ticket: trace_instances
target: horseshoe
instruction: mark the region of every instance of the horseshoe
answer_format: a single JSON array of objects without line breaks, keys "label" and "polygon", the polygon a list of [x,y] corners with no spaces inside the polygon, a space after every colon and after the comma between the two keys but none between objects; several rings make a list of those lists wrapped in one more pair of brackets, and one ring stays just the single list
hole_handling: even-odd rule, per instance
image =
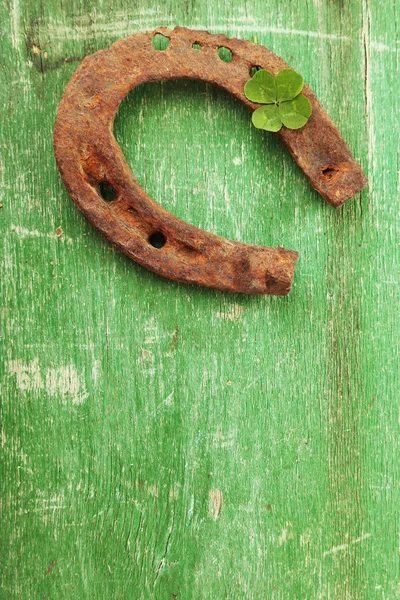
[{"label": "horseshoe", "polygon": [[[250,75],[251,66],[259,66],[275,74],[288,65],[266,48],[251,42],[184,28],[177,27],[171,31],[167,27],[132,35],[113,44],[109,50],[102,50],[85,58],[75,71],[66,88],[59,105],[54,132],[54,144],[56,160],[63,181],[74,202],[96,229],[120,250],[138,263],[158,274],[177,281],[242,293],[287,295],[291,288],[298,253],[286,249],[252,245],[227,240],[192,226],[172,215],[150,198],[138,183],[113,135],[112,125],[120,103],[130,90],[143,83],[181,78],[196,79],[215,84],[233,95],[251,111],[259,107],[245,98],[244,86]],[[313,113],[306,126],[298,130],[281,129],[278,134],[313,186],[329,204],[338,207],[366,185],[367,179],[334,125],[309,87],[305,85],[302,92],[311,100]],[[157,32],[169,38],[168,48],[164,51],[154,50],[151,40]],[[103,181],[113,187],[116,198],[107,202],[100,193]],[[220,47],[227,47],[232,52],[233,62],[224,62],[217,53]]]}]

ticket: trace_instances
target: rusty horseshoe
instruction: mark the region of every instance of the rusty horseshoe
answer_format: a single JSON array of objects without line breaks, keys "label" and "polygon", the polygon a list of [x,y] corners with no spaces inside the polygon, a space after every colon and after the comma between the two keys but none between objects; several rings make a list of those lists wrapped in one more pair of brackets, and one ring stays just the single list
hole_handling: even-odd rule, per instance
[{"label": "rusty horseshoe", "polygon": [[[245,98],[244,87],[253,66],[259,66],[275,74],[288,66],[283,60],[266,48],[251,42],[184,28],[159,28],[154,31],[135,34],[113,44],[109,50],[102,50],[85,58],[75,71],[66,88],[59,105],[54,132],[54,142],[56,161],[66,188],[77,206],[96,229],[119,249],[135,261],[154,272],[170,279],[233,292],[284,295],[290,292],[298,253],[286,249],[252,245],[231,241],[191,226],[168,212],[148,196],[135,178],[113,134],[113,122],[120,103],[130,90],[143,83],[181,78],[196,79],[215,84],[233,95],[252,112],[259,106]],[[313,186],[330,205],[338,207],[366,185],[367,179],[343,139],[309,87],[305,85],[302,92],[311,100],[313,113],[306,126],[298,130],[283,129],[278,133]],[[163,52],[153,49],[152,39],[158,32],[169,38],[168,48]],[[107,202],[101,194],[101,185],[104,181],[115,190],[115,199]],[[230,63],[222,61],[217,52],[223,46],[231,51],[233,59]]]}]

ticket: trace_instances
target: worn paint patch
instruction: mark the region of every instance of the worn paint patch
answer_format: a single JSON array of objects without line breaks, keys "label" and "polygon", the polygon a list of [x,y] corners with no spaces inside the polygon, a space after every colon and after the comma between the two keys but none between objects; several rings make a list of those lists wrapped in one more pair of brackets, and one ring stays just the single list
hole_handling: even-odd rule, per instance
[{"label": "worn paint patch", "polygon": [[303,532],[300,536],[300,546],[301,548],[306,547],[311,545],[312,541],[312,532],[310,528],[307,529],[307,530]]},{"label": "worn paint patch", "polygon": [[50,396],[56,396],[61,394],[66,401],[68,397],[73,404],[82,404],[88,396],[84,385],[75,367],[71,364],[68,365],[49,369],[47,369],[46,375],[46,390]]},{"label": "worn paint patch", "polygon": [[156,485],[151,485],[147,487],[147,495],[154,496],[152,497],[158,498],[158,489]]},{"label": "worn paint patch", "polygon": [[82,404],[87,398],[88,394],[83,380],[83,376],[79,374],[75,366],[71,364],[48,368],[40,366],[37,356],[31,361],[26,363],[21,359],[9,360],[8,365],[9,374],[15,376],[17,388],[21,391],[25,393],[29,392],[38,393],[42,390],[50,396],[55,397],[61,396],[64,404],[70,403],[74,405]]},{"label": "worn paint patch", "polygon": [[237,303],[233,303],[227,307],[225,311],[218,311],[215,313],[217,318],[234,321],[238,320],[241,316],[243,312],[244,308],[243,306]]},{"label": "worn paint patch", "polygon": [[284,544],[289,540],[293,539],[294,537],[293,531],[291,529],[292,525],[288,522],[282,529],[282,533],[281,534],[277,539],[278,543],[280,546]]},{"label": "worn paint patch", "polygon": [[28,363],[24,363],[22,359],[10,360],[8,364],[9,373],[16,376],[16,381],[18,389],[24,392],[40,390],[44,388],[44,382],[42,377],[38,359],[37,357]]},{"label": "worn paint patch", "polygon": [[20,25],[20,20],[21,14],[19,0],[12,0],[11,5],[10,17],[11,21],[11,38],[12,44],[14,49],[19,49],[20,44],[21,40]]},{"label": "worn paint patch", "polygon": [[219,518],[222,509],[223,499],[223,493],[218,489],[214,489],[209,491],[208,513],[209,517],[215,521]]},{"label": "worn paint patch", "polygon": [[[214,448],[222,448],[233,447],[235,443],[235,432],[233,431],[225,432],[221,426],[219,426],[213,435],[212,439],[212,443]],[[228,386],[232,382],[227,382]]]},{"label": "worn paint patch", "polygon": [[102,368],[101,361],[97,360],[94,360],[92,368],[92,379],[95,385],[98,382],[102,374]]},{"label": "worn paint patch", "polygon": [[64,235],[61,227],[58,227],[55,232],[44,232],[36,230],[30,230],[24,227],[17,225],[11,224],[11,230],[15,233],[21,238],[38,238],[61,239],[66,242],[70,244],[73,242],[73,239]]},{"label": "worn paint patch", "polygon": [[175,482],[173,486],[170,488],[169,493],[169,501],[173,502],[176,501],[179,495],[181,489],[181,485],[179,482]]}]

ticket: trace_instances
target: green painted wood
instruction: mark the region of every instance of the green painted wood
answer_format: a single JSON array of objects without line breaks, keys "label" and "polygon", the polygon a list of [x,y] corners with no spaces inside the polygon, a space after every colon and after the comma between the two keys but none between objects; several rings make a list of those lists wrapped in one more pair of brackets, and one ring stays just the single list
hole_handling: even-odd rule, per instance
[{"label": "green painted wood", "polygon": [[[88,1],[67,2],[5,0],[1,2],[1,199],[2,291],[1,314],[2,474],[2,598],[211,599],[394,599],[399,597],[399,373],[398,116],[399,5],[375,0],[249,1],[220,4],[214,0],[182,2]],[[198,82],[155,83],[133,91],[120,108],[115,133],[136,175],[150,195],[179,217],[214,233],[247,242],[283,246],[301,251],[293,289],[288,298],[236,296],[168,282],[142,269],[111,248],[79,214],[62,185],[53,157],[52,130],[60,95],[81,58],[132,32],[177,24],[207,29],[264,43],[302,73],[332,117],[370,177],[370,187],[337,212],[322,202],[277,139],[252,127],[247,112],[222,91]]]}]

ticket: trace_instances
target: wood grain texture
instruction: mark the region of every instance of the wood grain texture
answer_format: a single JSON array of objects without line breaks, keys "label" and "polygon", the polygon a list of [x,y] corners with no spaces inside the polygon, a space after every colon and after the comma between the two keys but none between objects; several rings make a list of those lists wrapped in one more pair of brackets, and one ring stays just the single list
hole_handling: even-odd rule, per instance
[{"label": "wood grain texture", "polygon": [[[68,2],[1,0],[1,197],[2,290],[1,314],[2,475],[1,598],[212,599],[394,599],[399,597],[399,284],[398,129],[399,7],[397,2],[318,0],[228,2],[168,0],[162,4],[104,0]],[[112,249],[79,214],[63,187],[53,158],[52,133],[57,106],[66,83],[82,57],[133,32],[177,24],[259,41],[302,73],[336,124],[369,177],[370,186],[337,212],[324,204],[277,139],[252,127],[247,111],[222,91],[198,82],[172,82],[139,87],[123,102],[115,126],[116,137],[145,190],[175,215],[213,233],[246,242],[300,249],[293,291],[288,298],[234,296],[173,283],[149,273]]]}]

